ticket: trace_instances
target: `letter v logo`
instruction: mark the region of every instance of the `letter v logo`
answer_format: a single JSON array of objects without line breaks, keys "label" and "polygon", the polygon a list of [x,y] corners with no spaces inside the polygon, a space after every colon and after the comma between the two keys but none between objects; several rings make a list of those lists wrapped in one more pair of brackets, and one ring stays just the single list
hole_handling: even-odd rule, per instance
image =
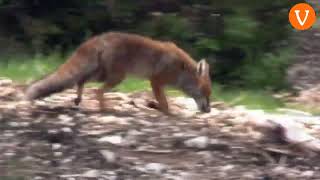
[{"label": "letter v logo", "polygon": [[291,24],[295,29],[300,30],[305,30],[311,28],[314,23],[315,23],[316,19],[316,15],[314,10],[309,4],[305,3],[299,3],[292,7],[289,13],[289,20]]},{"label": "letter v logo", "polygon": [[308,17],[310,11],[309,10],[305,10],[305,16],[303,21],[301,20],[300,15],[300,10],[295,10],[295,13],[298,21],[301,26],[303,26],[305,23]]}]

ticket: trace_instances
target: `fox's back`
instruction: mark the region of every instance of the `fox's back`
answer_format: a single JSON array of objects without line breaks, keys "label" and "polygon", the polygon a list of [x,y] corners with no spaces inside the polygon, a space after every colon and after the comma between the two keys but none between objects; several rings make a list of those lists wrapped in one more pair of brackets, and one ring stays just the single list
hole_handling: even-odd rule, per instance
[{"label": "fox's back", "polygon": [[176,66],[178,64],[184,63],[195,64],[187,54],[172,43],[159,41],[138,35],[122,33],[106,33],[99,37],[104,45],[102,59],[104,65],[110,70],[116,71],[117,70],[123,70],[130,74],[146,77],[149,77],[156,73],[159,73],[164,70],[169,71],[177,71]]}]

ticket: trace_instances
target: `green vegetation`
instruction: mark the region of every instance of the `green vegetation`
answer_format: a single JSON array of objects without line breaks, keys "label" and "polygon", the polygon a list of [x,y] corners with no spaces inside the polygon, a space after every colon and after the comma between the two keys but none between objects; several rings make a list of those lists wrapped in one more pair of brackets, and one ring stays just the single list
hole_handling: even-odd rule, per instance
[{"label": "green vegetation", "polygon": [[[252,88],[266,88],[279,89],[285,87],[283,79],[286,70],[294,53],[287,53],[287,49],[293,49],[292,35],[293,31],[288,22],[288,9],[302,0],[282,0],[276,1],[262,0],[258,1],[246,0],[239,1],[231,0],[218,1],[198,0],[185,0],[177,1],[157,0],[153,1],[145,0],[134,1],[130,0],[105,1],[101,0],[24,0],[17,1],[7,0],[0,0],[0,54],[5,55],[15,53],[20,53],[32,54],[36,53],[45,54],[50,54],[57,51],[60,53],[69,52],[90,36],[104,32],[113,31],[118,31],[136,33],[167,41],[173,41],[192,55],[195,59],[206,58],[212,66],[212,75],[214,82]],[[12,64],[23,63],[24,60],[16,59]]]},{"label": "green vegetation", "polygon": [[12,57],[8,59],[0,59],[0,76],[7,77],[11,78],[13,80],[21,83],[26,82],[30,82],[33,80],[38,79],[50,72],[54,71],[63,61],[63,58],[58,53],[47,56],[37,55],[33,57]]},{"label": "green vegetation", "polygon": [[240,78],[239,84],[247,85],[251,88],[257,88],[261,87],[277,89],[282,89],[287,87],[287,83],[286,83],[285,79],[287,72],[287,68],[290,64],[290,60],[291,60],[294,53],[292,49],[283,49],[277,54],[273,54],[271,53],[263,55],[260,60],[250,63],[246,63],[233,72],[233,75],[241,77]]},{"label": "green vegetation", "polygon": [[213,99],[215,99],[226,102],[230,105],[243,105],[250,109],[262,109],[266,111],[273,111],[277,109],[278,108],[285,107],[285,103],[278,99],[277,99],[272,96],[274,92],[265,90],[254,89],[242,88],[232,88],[217,85],[213,87],[214,97]]}]

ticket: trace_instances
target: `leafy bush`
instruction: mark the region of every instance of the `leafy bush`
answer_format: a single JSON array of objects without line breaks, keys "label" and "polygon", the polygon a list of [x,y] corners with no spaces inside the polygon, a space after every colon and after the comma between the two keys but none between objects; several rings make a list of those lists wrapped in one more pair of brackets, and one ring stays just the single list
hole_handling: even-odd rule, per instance
[{"label": "leafy bush", "polygon": [[263,55],[260,60],[255,61],[250,63],[245,62],[243,66],[241,66],[237,71],[233,72],[233,75],[240,77],[239,79],[243,85],[252,87],[256,88],[258,87],[281,88],[285,87],[286,85],[285,79],[286,71],[292,57],[292,49],[284,49],[277,53],[268,53]]}]

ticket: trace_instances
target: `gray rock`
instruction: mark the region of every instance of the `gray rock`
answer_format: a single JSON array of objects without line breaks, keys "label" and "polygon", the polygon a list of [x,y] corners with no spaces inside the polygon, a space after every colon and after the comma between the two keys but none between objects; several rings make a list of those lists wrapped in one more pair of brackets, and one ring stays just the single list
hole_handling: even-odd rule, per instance
[{"label": "gray rock", "polygon": [[188,147],[192,148],[203,149],[207,147],[208,147],[210,140],[207,136],[200,136],[198,137],[197,137],[184,141],[185,146]]},{"label": "gray rock", "polygon": [[107,142],[115,145],[121,145],[124,141],[122,137],[118,135],[114,135],[112,136],[105,136],[98,139],[98,142],[103,143]]},{"label": "gray rock", "polygon": [[164,164],[158,163],[150,163],[146,165],[145,168],[147,172],[156,174],[160,174],[162,173],[166,170],[166,166]]},{"label": "gray rock", "polygon": [[114,152],[107,150],[101,150],[99,151],[100,153],[105,159],[108,163],[115,163],[117,159],[116,154]]},{"label": "gray rock", "polygon": [[58,116],[58,119],[61,120],[61,123],[68,123],[72,121],[73,119],[73,117],[69,117],[71,116],[61,114],[61,115]]},{"label": "gray rock", "polygon": [[315,175],[313,174],[316,172],[309,170],[307,171],[305,171],[301,173],[301,176],[307,178],[305,177],[309,178]]},{"label": "gray rock", "polygon": [[72,133],[73,132],[71,128],[67,127],[64,127],[60,130],[63,132],[68,133]]},{"label": "gray rock", "polygon": [[37,180],[41,180],[46,179],[40,176],[37,176],[32,179]]},{"label": "gray rock", "polygon": [[129,123],[128,124],[128,119],[116,117],[117,116],[105,116],[98,118],[97,121],[103,123],[109,123],[107,124],[111,123],[115,124],[128,125]]},{"label": "gray rock", "polygon": [[53,143],[52,146],[52,150],[57,150],[61,148],[63,146],[61,144],[57,143]]},{"label": "gray rock", "polygon": [[91,169],[93,170],[89,170],[83,173],[82,176],[88,178],[96,178],[100,176],[100,172],[97,170]]},{"label": "gray rock", "polygon": [[54,157],[62,157],[63,153],[61,152],[53,152]]}]

